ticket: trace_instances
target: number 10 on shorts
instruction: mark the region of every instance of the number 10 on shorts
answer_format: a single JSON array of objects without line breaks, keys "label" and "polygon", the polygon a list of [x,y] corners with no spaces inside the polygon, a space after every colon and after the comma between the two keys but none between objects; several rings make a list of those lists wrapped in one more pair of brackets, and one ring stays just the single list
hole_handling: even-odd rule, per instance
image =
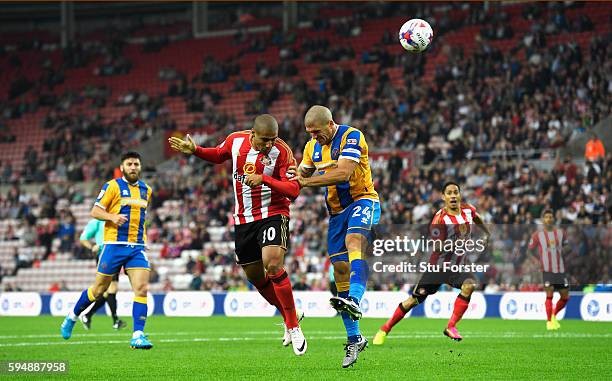
[{"label": "number 10 on shorts", "polygon": [[276,229],[273,227],[269,227],[263,231],[262,238],[262,244],[273,242],[276,237]]}]

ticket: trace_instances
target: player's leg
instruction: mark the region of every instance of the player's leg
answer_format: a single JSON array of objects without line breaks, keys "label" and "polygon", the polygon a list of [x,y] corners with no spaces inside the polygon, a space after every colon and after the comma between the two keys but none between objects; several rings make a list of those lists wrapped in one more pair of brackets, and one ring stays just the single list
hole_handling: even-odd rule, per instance
[{"label": "player's leg", "polygon": [[235,225],[235,245],[236,261],[243,269],[249,281],[270,304],[275,306],[284,318],[284,310],[274,291],[274,287],[264,268],[262,257],[262,251],[259,243],[260,241],[258,237],[260,222],[252,222],[247,224]]},{"label": "player's leg", "polygon": [[382,325],[374,338],[373,343],[375,345],[383,345],[388,334],[394,326],[400,322],[409,311],[417,305],[424,302],[428,295],[435,293],[441,284],[435,284],[431,275],[432,274],[425,273],[414,287],[410,297],[399,304],[394,313],[383,326]]},{"label": "player's leg", "polygon": [[559,323],[557,318],[556,317],[559,312],[565,307],[570,297],[569,294],[569,288],[567,287],[561,287],[557,289],[560,295],[560,298],[555,305],[553,313],[551,317],[551,321],[555,324],[555,329],[559,329],[560,327],[560,323]]},{"label": "player's leg", "polygon": [[107,296],[106,292],[101,298],[96,299],[93,305],[86,314],[80,315],[80,319],[85,329],[88,330],[91,328],[91,324],[93,315],[106,303],[106,294]]},{"label": "player's leg", "polygon": [[115,274],[107,292],[106,299],[113,321],[113,329],[119,329],[123,328],[127,325],[123,320],[119,319],[117,315],[117,303],[116,296],[118,289],[118,275],[120,274]]},{"label": "player's leg", "polygon": [[358,321],[353,320],[345,308],[348,303],[354,303],[348,298],[350,287],[350,269],[348,251],[345,245],[345,241],[348,218],[348,209],[339,215],[331,216],[329,220],[328,231],[328,254],[333,267],[334,280],[338,294],[330,299],[330,304],[337,310],[341,317],[347,334],[347,343],[345,346],[345,356],[342,363],[343,369],[352,365],[357,361],[358,354],[366,347],[368,342],[360,333]]},{"label": "player's leg", "polygon": [[285,249],[278,246],[267,246],[262,248],[263,265],[267,278],[272,286],[277,299],[280,305],[280,310],[286,324],[289,329],[298,327],[292,288],[288,274],[283,266]]},{"label": "player's leg", "polygon": [[80,314],[98,299],[102,297],[103,294],[110,284],[112,276],[98,273],[93,284],[82,292],[73,309],[64,320],[61,326],[61,334],[64,339],[70,339],[74,325]]},{"label": "player's leg", "polygon": [[[359,353],[366,348],[368,342],[361,334],[359,327],[359,321],[352,318],[349,313],[343,310],[339,310],[347,335],[347,342],[345,346],[345,356],[342,363],[342,367],[346,368],[353,365],[357,360]],[[338,293],[338,298],[348,299],[350,284],[350,266],[348,260],[348,256],[345,254],[331,258],[334,269],[334,277],[336,286]]]},{"label": "player's leg", "polygon": [[146,269],[139,269],[131,268],[127,272],[134,294],[133,307],[132,311],[133,323],[133,334],[131,343],[131,347],[135,349],[150,349],[152,346],[147,337],[144,333],[144,329],[148,312],[147,297],[149,278],[149,271]]},{"label": "player's leg", "polygon": [[[359,305],[365,292],[368,276],[368,265],[365,259],[365,252],[368,242],[366,237],[360,233],[350,233],[346,235],[345,244],[348,252],[350,271],[349,281],[350,283],[348,298],[355,303],[356,308],[352,316],[356,320],[362,317]],[[353,309],[347,309],[347,312],[351,313]]]},{"label": "player's leg", "polygon": [[144,329],[148,313],[147,296],[149,286],[150,266],[143,246],[128,246],[124,249],[129,252],[127,262],[126,260],[124,266],[134,293],[134,297],[132,310],[133,324],[133,333],[130,345],[133,349],[150,349],[154,345],[148,340],[148,336],[144,334]]},{"label": "player's leg", "polygon": [[556,325],[552,321],[553,305],[554,287],[546,282],[545,283],[544,289],[546,296],[545,302],[546,320],[546,330],[554,330]]},{"label": "player's leg", "polygon": [[345,245],[347,249],[350,266],[350,278],[349,299],[353,301],[355,305],[347,305],[347,312],[357,319],[361,317],[361,312],[359,308],[359,304],[365,291],[368,277],[368,265],[366,261],[366,252],[369,241],[372,239],[372,227],[378,224],[380,216],[380,207],[378,201],[368,200],[358,200],[349,208]]},{"label": "player's leg", "polygon": [[454,303],[453,312],[443,333],[450,338],[457,341],[463,340],[456,328],[456,324],[460,321],[468,307],[470,302],[471,296],[475,289],[477,283],[475,279],[470,276],[461,283],[460,288],[460,293],[456,298]]},{"label": "player's leg", "polygon": [[[93,305],[86,314],[81,315],[80,318],[84,328],[88,331],[91,327],[91,322],[93,314],[95,314],[99,308],[100,308],[104,305],[105,301],[106,294],[104,294],[104,298],[97,298]],[[98,255],[96,259],[96,265],[100,265],[99,264],[100,255]]]},{"label": "player's leg", "polygon": [[83,291],[73,309],[65,319],[61,326],[61,334],[64,339],[70,339],[74,325],[79,315],[97,299],[102,297],[103,293],[108,289],[112,279],[112,275],[119,271],[121,258],[116,255],[116,248],[112,245],[105,245],[100,254],[98,264],[96,277],[93,285]]},{"label": "player's leg", "polygon": [[263,266],[270,280],[277,298],[280,303],[282,313],[288,333],[296,355],[303,355],[307,348],[306,340],[300,328],[296,311],[291,282],[287,273],[284,267],[284,258],[288,245],[288,240],[289,222],[287,217],[281,215],[269,218],[260,228],[258,234],[258,238],[262,254]]}]

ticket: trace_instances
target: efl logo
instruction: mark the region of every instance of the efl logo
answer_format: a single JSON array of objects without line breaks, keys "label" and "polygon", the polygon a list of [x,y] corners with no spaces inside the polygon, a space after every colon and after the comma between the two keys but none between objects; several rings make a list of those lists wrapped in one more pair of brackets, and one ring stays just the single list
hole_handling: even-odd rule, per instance
[{"label": "efl logo", "polygon": [[580,305],[580,312],[582,319],[592,321],[612,321],[612,293],[608,292],[595,292],[584,295]]}]

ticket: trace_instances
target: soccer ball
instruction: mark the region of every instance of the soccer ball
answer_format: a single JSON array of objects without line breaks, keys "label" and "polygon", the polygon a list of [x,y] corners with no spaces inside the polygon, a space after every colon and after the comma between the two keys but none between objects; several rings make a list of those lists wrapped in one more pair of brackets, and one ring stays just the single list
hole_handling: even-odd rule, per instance
[{"label": "soccer ball", "polygon": [[412,52],[423,52],[428,48],[433,38],[433,31],[430,25],[427,21],[420,19],[411,19],[403,24],[399,32],[399,39],[400,43],[405,50]]}]

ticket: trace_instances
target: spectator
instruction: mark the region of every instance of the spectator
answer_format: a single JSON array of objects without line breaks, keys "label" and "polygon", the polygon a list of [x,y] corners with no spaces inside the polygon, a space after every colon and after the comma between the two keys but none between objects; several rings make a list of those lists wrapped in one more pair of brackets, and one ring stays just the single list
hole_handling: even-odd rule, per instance
[{"label": "spectator", "polygon": [[597,134],[593,132],[585,147],[585,159],[590,162],[597,162],[605,158],[605,150],[602,141],[598,138]]}]

